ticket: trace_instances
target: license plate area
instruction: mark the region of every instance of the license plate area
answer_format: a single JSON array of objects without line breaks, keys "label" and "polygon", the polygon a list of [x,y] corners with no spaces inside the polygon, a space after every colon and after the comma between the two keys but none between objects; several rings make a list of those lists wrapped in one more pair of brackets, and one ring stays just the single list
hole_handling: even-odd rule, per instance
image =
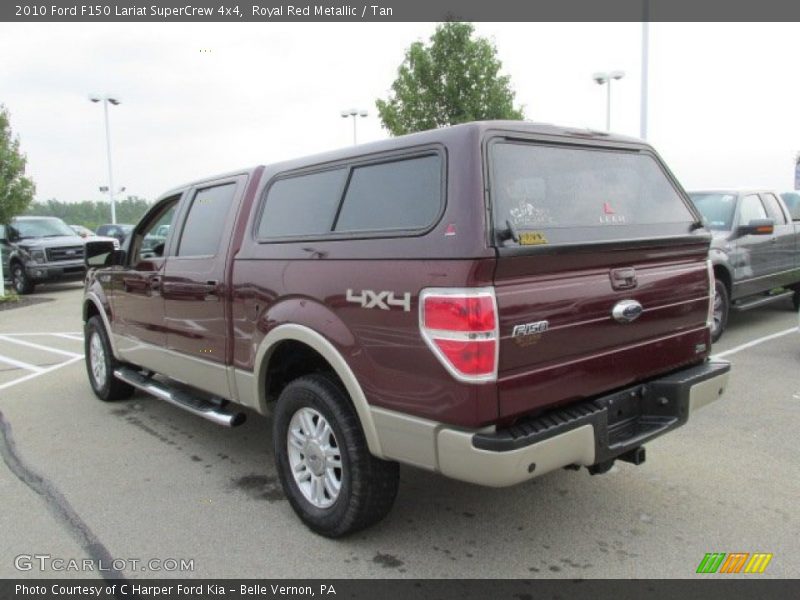
[{"label": "license plate area", "polygon": [[608,422],[608,448],[614,450],[634,447],[654,434],[675,424],[678,418],[666,405],[662,405],[654,396],[645,384],[597,399],[595,403],[598,407],[605,408]]}]

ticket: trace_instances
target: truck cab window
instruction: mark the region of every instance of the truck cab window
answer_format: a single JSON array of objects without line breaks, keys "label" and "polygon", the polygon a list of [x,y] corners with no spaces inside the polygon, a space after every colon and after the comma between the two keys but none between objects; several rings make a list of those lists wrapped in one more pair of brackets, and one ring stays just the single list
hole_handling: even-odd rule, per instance
[{"label": "truck cab window", "polygon": [[196,192],[183,228],[178,250],[178,256],[215,256],[219,247],[228,211],[236,189],[236,183],[228,183],[202,189]]},{"label": "truck cab window", "polygon": [[134,265],[144,260],[150,260],[163,257],[165,253],[167,238],[180,196],[178,195],[167,200],[158,208],[143,228],[137,232],[131,248]]}]

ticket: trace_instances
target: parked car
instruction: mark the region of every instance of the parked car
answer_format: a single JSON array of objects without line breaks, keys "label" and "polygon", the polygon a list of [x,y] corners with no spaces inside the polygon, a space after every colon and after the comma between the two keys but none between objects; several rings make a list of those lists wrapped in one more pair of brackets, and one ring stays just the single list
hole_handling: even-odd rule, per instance
[{"label": "parked car", "polygon": [[800,225],[792,220],[791,213],[779,195],[770,190],[712,190],[689,192],[690,197],[713,235],[710,254],[715,280],[714,325],[712,329],[712,340],[717,341],[724,331],[730,310],[746,310],[791,297],[796,311],[800,304]]},{"label": "parked car", "polygon": [[124,243],[127,237],[131,232],[134,226],[131,224],[102,224],[96,230],[96,234],[100,236],[114,237],[118,240],[120,244]]},{"label": "parked car", "polygon": [[3,227],[0,242],[2,246],[4,276],[10,279],[17,294],[28,294],[33,292],[36,285],[43,282],[77,280],[82,279],[85,273],[84,254],[84,240],[80,237],[60,219],[53,217],[41,217],[26,216],[13,218],[10,223]]},{"label": "parked car", "polygon": [[[84,311],[87,376],[94,393],[103,401],[125,399],[137,388],[218,424],[234,427],[245,419],[237,404],[273,416],[272,439],[277,472],[289,503],[306,525],[324,536],[337,537],[378,522],[390,509],[398,489],[399,462],[485,486],[510,486],[564,467],[587,467],[592,474],[607,472],[617,459],[640,465],[645,459],[643,444],[684,424],[693,412],[722,396],[731,365],[709,360],[713,281],[708,259],[710,236],[683,190],[651,147],[637,139],[523,122],[485,122],[440,129],[210,178],[179,187],[161,197],[135,228],[125,250],[88,242]],[[161,256],[144,247],[144,239],[170,224]]]},{"label": "parked car", "polygon": [[78,235],[83,238],[92,237],[96,235],[92,230],[84,226],[75,224],[72,224],[68,226]]}]

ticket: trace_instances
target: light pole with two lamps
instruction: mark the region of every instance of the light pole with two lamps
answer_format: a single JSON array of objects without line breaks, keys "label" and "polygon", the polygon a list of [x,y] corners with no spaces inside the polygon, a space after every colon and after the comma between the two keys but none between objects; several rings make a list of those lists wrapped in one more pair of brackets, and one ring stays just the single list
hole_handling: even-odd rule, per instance
[{"label": "light pole with two lamps", "polygon": [[611,80],[619,80],[623,78],[625,74],[624,71],[596,72],[592,77],[595,82],[600,85],[606,84],[607,86],[606,126],[607,131],[611,131]]},{"label": "light pole with two lamps", "polygon": [[111,220],[112,224],[116,224],[116,216],[113,177],[111,149],[108,109],[109,104],[116,106],[120,104],[119,98],[108,95],[102,96],[91,94],[89,96],[90,101],[94,103],[103,102],[104,109],[105,127],[107,152],[108,172],[109,183],[108,190],[111,208]]},{"label": "light pole with two lamps", "polygon": [[353,144],[356,145],[357,143],[357,125],[356,127],[357,117],[364,118],[368,116],[368,111],[354,108],[349,109],[343,110],[341,112],[341,117],[344,118],[353,117]]}]

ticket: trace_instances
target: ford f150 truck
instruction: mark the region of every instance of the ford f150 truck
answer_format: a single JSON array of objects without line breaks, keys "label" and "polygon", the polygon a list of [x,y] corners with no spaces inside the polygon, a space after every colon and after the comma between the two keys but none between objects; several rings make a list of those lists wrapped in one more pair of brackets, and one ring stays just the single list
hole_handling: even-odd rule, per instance
[{"label": "ford f150 truck", "polygon": [[[238,405],[272,416],[273,455],[285,495],[300,518],[315,532],[334,538],[377,522],[389,511],[398,489],[398,462],[477,484],[508,487],[560,468],[587,467],[592,474],[607,471],[617,459],[640,465],[645,443],[684,424],[693,411],[719,398],[726,386],[729,363],[709,360],[714,276],[708,258],[710,236],[685,193],[650,146],[638,140],[580,130],[518,122],[484,122],[431,131],[197,181],[166,193],[135,228],[123,252],[89,242],[84,308],[87,375],[94,393],[105,402],[130,396],[136,388],[225,426],[235,426],[245,418]],[[149,247],[144,240],[168,224],[164,243]]]},{"label": "ford f150 truck", "polygon": [[715,302],[712,341],[719,339],[726,326],[730,310],[746,310],[791,297],[795,311],[800,307],[800,223],[793,221],[791,212],[778,194],[767,190],[714,190],[690,192],[690,197],[713,235],[710,254],[715,276]]},{"label": "ford f150 truck", "polygon": [[[11,279],[15,291],[19,294],[28,294],[33,292],[36,285],[40,283],[59,281],[81,281],[85,275],[84,252],[84,240],[60,219],[55,217],[22,216],[13,218],[7,226],[0,225],[0,247],[3,263],[3,274]],[[103,238],[108,242],[111,238]]]}]

